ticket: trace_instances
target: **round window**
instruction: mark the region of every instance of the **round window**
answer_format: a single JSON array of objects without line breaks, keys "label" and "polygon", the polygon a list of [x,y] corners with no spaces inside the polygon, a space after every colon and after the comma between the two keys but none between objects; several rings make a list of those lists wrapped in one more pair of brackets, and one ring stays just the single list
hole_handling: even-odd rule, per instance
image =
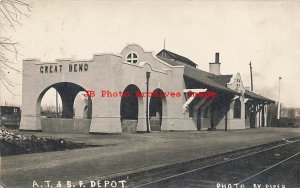
[{"label": "round window", "polygon": [[126,59],[128,63],[137,63],[138,59],[138,57],[136,53],[130,53],[128,54]]}]

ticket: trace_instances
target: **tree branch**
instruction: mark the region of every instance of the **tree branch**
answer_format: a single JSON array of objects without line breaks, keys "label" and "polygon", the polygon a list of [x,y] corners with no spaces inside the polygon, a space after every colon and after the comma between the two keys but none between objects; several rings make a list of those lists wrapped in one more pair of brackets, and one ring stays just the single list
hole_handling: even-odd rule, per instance
[{"label": "tree branch", "polygon": [[2,77],[0,80],[8,91],[14,96],[17,96],[14,94],[15,93],[11,91],[5,83],[4,81],[3,83]]},{"label": "tree branch", "polygon": [[[17,48],[20,44],[18,42],[14,42],[8,38],[2,36],[1,38],[0,36],[0,80],[5,87],[12,95],[16,96],[12,90],[9,88],[18,85],[17,83],[12,81],[7,75],[8,72],[9,74],[9,70],[12,70],[21,73],[21,71],[17,69],[10,65],[11,64],[15,64],[14,61],[9,58],[11,54],[14,54],[17,61],[18,52]],[[0,14],[1,18],[0,28],[4,30],[7,25],[5,22],[6,21],[10,27],[11,28],[15,29],[15,26],[23,24],[20,21],[23,15],[24,16],[29,17],[26,13],[31,11],[32,6],[30,4],[26,3],[26,0],[0,0]]]}]

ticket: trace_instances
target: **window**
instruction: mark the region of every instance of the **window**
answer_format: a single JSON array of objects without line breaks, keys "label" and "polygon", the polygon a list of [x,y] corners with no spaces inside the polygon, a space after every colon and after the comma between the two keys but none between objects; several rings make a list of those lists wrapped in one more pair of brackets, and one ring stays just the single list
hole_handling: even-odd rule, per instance
[{"label": "window", "polygon": [[241,80],[239,79],[237,79],[237,87],[239,87],[241,82]]},{"label": "window", "polygon": [[237,99],[236,101],[235,99],[234,106],[234,118],[241,118],[241,103],[239,99]]},{"label": "window", "polygon": [[249,103],[246,103],[245,106],[245,119],[248,119],[249,113],[249,109],[250,111],[249,107]]},{"label": "window", "polygon": [[133,64],[137,63],[138,59],[138,58],[137,54],[132,52],[133,53],[129,53],[127,56],[126,61],[129,63],[135,63]]}]

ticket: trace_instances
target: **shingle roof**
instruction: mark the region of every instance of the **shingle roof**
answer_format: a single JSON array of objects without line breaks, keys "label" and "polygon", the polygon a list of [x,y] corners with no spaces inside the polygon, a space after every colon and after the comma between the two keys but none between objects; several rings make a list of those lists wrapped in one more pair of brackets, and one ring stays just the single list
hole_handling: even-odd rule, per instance
[{"label": "shingle roof", "polygon": [[185,57],[175,53],[171,52],[167,50],[164,49],[160,51],[157,55],[159,57],[165,57],[167,59],[171,59],[181,64],[183,64],[184,63],[193,67],[195,67],[198,65],[189,59]]},{"label": "shingle roof", "polygon": [[209,78],[218,83],[224,86],[227,86],[227,83],[229,83],[233,75],[212,75],[214,76],[209,76]]},{"label": "shingle roof", "polygon": [[241,95],[240,93],[225,86],[217,82],[216,82],[210,78],[211,76],[212,78],[213,74],[206,72],[196,68],[185,66],[184,71],[184,76],[185,76],[192,79],[196,80],[196,81],[208,86],[219,91],[222,91],[232,93],[232,94]]},{"label": "shingle roof", "polygon": [[182,64],[173,60],[170,60],[170,59],[159,56],[156,57],[163,61],[167,63],[172,66],[175,66],[182,65]]},{"label": "shingle roof", "polygon": [[[228,79],[229,76],[227,75],[219,75],[215,75],[211,73],[192,67],[188,66],[184,66],[184,76],[192,79],[195,80],[200,83],[208,86],[219,91],[223,91],[228,92],[234,94],[241,95],[240,93],[227,87],[227,82],[224,86],[224,84]],[[170,59],[157,55],[158,58],[172,66],[184,65],[172,59]],[[162,49],[161,53],[163,51]]]},{"label": "shingle roof", "polygon": [[[186,66],[184,66],[184,76],[191,79],[195,80],[200,83],[207,86],[219,91],[222,91],[227,92],[232,94],[241,95],[241,93],[227,87],[227,83],[229,83],[233,75],[217,75],[198,69],[194,67]],[[165,50],[161,50],[157,55],[158,58],[172,66],[184,65],[176,60],[176,57],[187,62],[189,61],[194,64],[196,65],[196,64],[189,60],[189,59],[169,51]],[[274,103],[274,101],[250,91],[246,90],[245,95],[250,98],[269,103]],[[161,53],[166,52],[169,56],[163,57]]]},{"label": "shingle roof", "polygon": [[245,96],[251,98],[251,99],[255,99],[261,101],[263,101],[269,103],[274,103],[276,102],[272,100],[262,96],[251,91],[247,90],[245,90]]}]

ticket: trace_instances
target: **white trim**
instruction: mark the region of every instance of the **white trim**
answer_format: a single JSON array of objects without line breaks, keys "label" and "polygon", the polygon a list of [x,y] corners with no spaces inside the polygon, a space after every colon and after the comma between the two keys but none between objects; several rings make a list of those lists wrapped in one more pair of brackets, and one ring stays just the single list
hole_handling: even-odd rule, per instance
[{"label": "white trim", "polygon": [[231,101],[234,101],[240,97],[241,96],[236,95],[235,96]]},{"label": "white trim", "polygon": [[55,62],[62,61],[74,61],[74,59],[70,58],[58,58],[60,59],[55,59]]},{"label": "white trim", "polygon": [[[128,65],[133,66],[140,68],[141,68],[145,67],[143,66],[147,64],[152,68],[150,69],[154,72],[158,72],[164,74],[168,74],[167,71],[162,71],[157,69],[153,69],[151,65],[149,63],[145,62],[141,62],[138,64],[129,63],[125,61],[121,61],[121,63]],[[170,71],[172,71],[171,69]]]},{"label": "white trim", "polygon": [[89,63],[94,62],[95,62],[93,58],[93,60],[86,60],[88,59],[84,60],[85,59],[81,60],[66,60],[56,59],[55,62],[39,62],[35,63],[35,65],[39,65],[52,64],[58,64],[73,63],[71,64],[76,63],[82,63],[80,62],[84,63],[91,62]]},{"label": "white trim", "polygon": [[35,65],[40,65],[53,64],[60,64],[57,62],[38,62],[40,63],[35,63]]},{"label": "white trim", "polygon": [[[190,98],[184,103],[182,107],[183,109],[183,114],[185,114],[185,113],[188,109],[189,104],[196,98],[193,94],[191,97],[190,95]],[[208,90],[206,89],[184,89],[183,92],[185,92],[185,93],[190,91],[193,92],[205,92]]]},{"label": "white trim", "polygon": [[128,48],[130,46],[135,46],[141,49],[142,49],[142,50],[145,54],[145,50],[138,44],[134,43],[128,44],[130,43],[126,44],[124,48],[122,49],[121,54],[123,54],[124,50]]},{"label": "white trim", "polygon": [[110,55],[122,58],[122,56],[118,54],[108,53],[102,53],[98,54],[93,54],[93,57],[90,59],[79,59],[65,58],[61,58],[55,59],[54,63],[53,61],[51,62],[52,61],[46,62],[41,62],[41,59],[37,58],[31,58],[23,59],[23,61],[40,61],[35,63],[36,65],[39,64],[54,64],[67,62],[70,63],[87,62],[95,62],[95,57],[97,56],[101,56]]},{"label": "white trim", "polygon": [[101,56],[110,55],[120,57],[122,57],[122,55],[114,53],[94,53],[93,56]]},{"label": "white trim", "polygon": [[[169,67],[175,67],[171,65],[156,57],[155,53],[152,51],[153,52],[149,52],[147,53],[152,53],[153,58],[163,64]],[[184,66],[183,65],[183,67],[184,67]]]},{"label": "white trim", "polygon": [[41,61],[41,59],[39,58],[27,58],[23,59],[23,61]]},{"label": "white trim", "polygon": [[75,60],[69,62],[71,63],[75,63],[82,62],[95,62],[95,59],[83,59],[79,60]]},{"label": "white trim", "polygon": [[190,92],[188,91],[193,92],[206,92],[207,91],[206,87],[205,89],[183,89],[183,92]]}]

